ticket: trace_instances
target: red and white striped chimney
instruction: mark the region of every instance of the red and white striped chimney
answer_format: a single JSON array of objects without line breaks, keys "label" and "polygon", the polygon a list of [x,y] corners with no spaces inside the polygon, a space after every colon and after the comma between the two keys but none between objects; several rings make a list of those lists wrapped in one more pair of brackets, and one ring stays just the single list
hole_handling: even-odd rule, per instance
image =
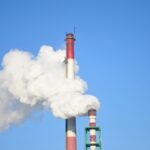
[{"label": "red and white striped chimney", "polygon": [[[93,109],[88,111],[89,121],[89,126],[92,127],[97,127],[96,126],[96,110]],[[90,145],[90,150],[96,150],[96,145],[92,145],[92,144],[96,144],[96,130],[93,128],[94,129],[91,128],[90,131],[90,141],[91,147]]]},{"label": "red and white striped chimney", "polygon": [[[66,69],[66,77],[69,79],[74,80],[75,78],[75,74],[74,57],[74,43],[75,39],[73,34],[72,33],[68,33],[67,35],[66,33],[66,54],[67,58]],[[76,118],[74,117],[72,118],[66,119],[66,150],[76,150]]]}]

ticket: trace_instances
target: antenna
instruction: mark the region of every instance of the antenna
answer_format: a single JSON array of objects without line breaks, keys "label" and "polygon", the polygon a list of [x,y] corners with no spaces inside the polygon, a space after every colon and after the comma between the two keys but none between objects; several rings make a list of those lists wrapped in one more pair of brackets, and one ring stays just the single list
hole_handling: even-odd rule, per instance
[{"label": "antenna", "polygon": [[75,25],[73,29],[74,36],[76,39],[76,34],[77,28]]}]

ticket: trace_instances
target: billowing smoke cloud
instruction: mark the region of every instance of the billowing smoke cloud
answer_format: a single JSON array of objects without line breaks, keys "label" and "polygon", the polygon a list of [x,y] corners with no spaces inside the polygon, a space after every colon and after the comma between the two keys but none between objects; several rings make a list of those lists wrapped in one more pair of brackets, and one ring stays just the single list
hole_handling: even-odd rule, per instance
[{"label": "billowing smoke cloud", "polygon": [[[12,50],[5,55],[3,59],[2,66],[0,73],[0,130],[7,129],[10,125],[14,124],[18,124],[24,120],[29,116],[38,108],[48,109],[57,117],[64,119],[69,118],[75,116],[79,116],[86,115],[89,109],[98,109],[100,104],[96,97],[89,95],[85,95],[84,93],[87,88],[87,83],[80,78],[77,74],[75,80],[71,80],[66,78],[65,74],[65,70],[66,70],[64,61],[65,55],[65,50],[59,50],[55,51],[52,47],[48,46],[42,46],[37,56],[35,57],[28,52],[17,50]],[[78,67],[76,63],[76,75],[78,71]]]}]

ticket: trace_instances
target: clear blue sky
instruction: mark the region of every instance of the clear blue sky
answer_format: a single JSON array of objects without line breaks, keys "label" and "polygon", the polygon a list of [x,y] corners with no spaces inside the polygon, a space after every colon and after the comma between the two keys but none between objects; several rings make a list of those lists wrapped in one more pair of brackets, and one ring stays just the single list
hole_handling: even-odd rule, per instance
[{"label": "clear blue sky", "polygon": [[[4,54],[12,48],[17,48],[29,51],[36,55],[41,45],[48,44],[58,48],[63,47],[65,33],[73,31],[73,27],[77,26],[76,41],[76,58],[80,66],[80,75],[88,82],[89,86],[88,93],[95,95],[101,100],[101,109],[98,113],[97,123],[102,127],[102,134],[103,150],[150,150],[150,1],[148,0],[60,0],[0,0],[0,62]],[[56,119],[47,111],[44,116],[39,119],[32,118],[17,127],[15,126],[0,134],[0,150],[61,150],[65,150],[65,127],[64,120]],[[88,123],[88,118],[77,118],[78,150],[84,150],[84,128]]]}]

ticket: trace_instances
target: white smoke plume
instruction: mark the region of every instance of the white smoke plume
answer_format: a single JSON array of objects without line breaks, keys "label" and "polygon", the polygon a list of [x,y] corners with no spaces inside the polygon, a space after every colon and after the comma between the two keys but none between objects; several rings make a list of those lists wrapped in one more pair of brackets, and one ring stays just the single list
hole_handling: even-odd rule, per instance
[{"label": "white smoke plume", "polygon": [[2,69],[0,71],[0,131],[9,128],[13,124],[18,124],[25,120],[29,116],[31,115],[34,110],[39,107],[45,109],[49,109],[56,117],[64,119],[76,116],[86,115],[89,109],[99,109],[100,104],[96,97],[89,95],[85,95],[84,93],[87,88],[86,82],[82,80],[78,75],[77,77],[78,68],[77,63],[75,67],[76,69],[76,76],[74,80],[67,79],[65,73],[66,67],[63,61],[65,57],[65,50],[59,50],[55,51],[52,47],[48,46],[42,46],[37,56],[36,57],[32,56],[29,52],[18,50],[12,50],[5,55],[3,59],[2,65]]}]

